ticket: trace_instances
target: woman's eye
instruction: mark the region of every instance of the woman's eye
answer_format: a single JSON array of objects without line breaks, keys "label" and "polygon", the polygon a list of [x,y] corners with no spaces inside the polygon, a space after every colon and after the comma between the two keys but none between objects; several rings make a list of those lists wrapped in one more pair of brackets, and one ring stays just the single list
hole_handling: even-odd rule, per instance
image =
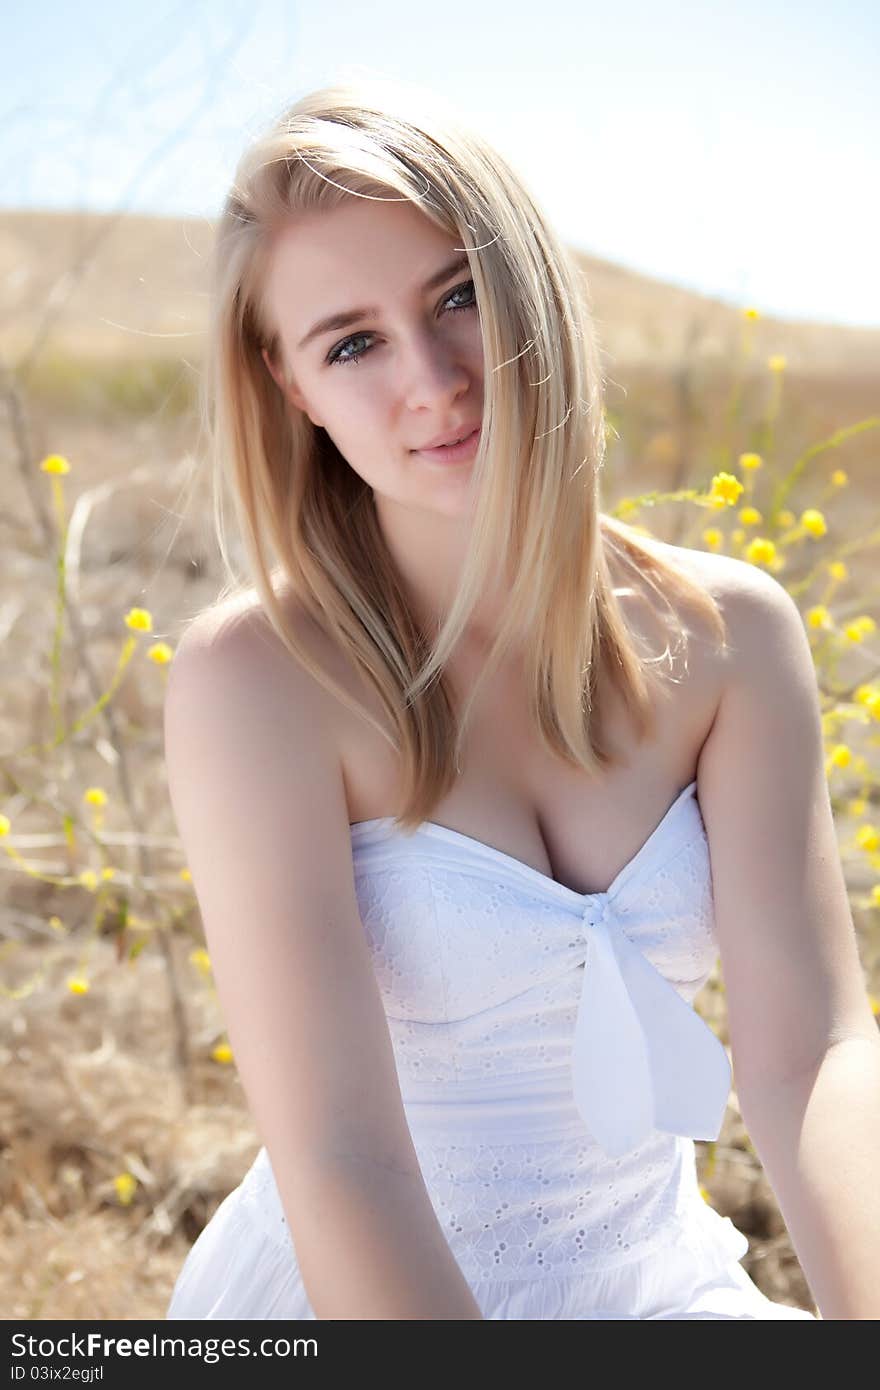
[{"label": "woman's eye", "polygon": [[[360,358],[370,350],[369,346],[358,351],[349,351],[352,344],[371,338],[374,335],[367,333],[360,333],[351,336],[332,349],[326,360],[329,365],[337,364],[357,363]],[[452,304],[449,312],[458,312],[477,308],[474,283],[470,280],[455,288],[446,298],[446,302],[465,291],[470,291],[472,296],[469,301],[462,304]]]}]

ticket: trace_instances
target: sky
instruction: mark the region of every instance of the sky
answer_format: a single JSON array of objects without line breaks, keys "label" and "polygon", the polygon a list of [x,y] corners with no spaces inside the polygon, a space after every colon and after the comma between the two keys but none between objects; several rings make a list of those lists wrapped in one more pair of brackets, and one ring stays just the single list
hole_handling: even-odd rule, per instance
[{"label": "sky", "polygon": [[148,6],[103,0],[41,0],[41,4],[8,6],[3,27],[0,169],[0,207],[145,212],[216,219],[242,150],[290,103],[314,88],[363,76],[400,79],[438,93],[514,167],[562,237],[577,249],[674,284],[790,319],[880,327],[880,177],[880,6],[873,0],[746,0],[668,5],[637,0],[446,1],[431,8],[408,0],[156,0]]}]

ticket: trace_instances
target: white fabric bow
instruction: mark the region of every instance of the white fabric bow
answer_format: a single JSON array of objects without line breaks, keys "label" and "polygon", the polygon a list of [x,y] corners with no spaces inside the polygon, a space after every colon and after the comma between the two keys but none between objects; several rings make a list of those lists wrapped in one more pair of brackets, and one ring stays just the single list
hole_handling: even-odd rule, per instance
[{"label": "white fabric bow", "polygon": [[617,1158],[638,1146],[653,1129],[705,1140],[719,1137],[731,1084],[731,1068],[724,1046],[702,1018],[620,930],[609,930],[607,902],[595,919],[586,914],[588,950],[573,1043],[572,1068],[575,1103],[591,1134],[608,1154]]}]

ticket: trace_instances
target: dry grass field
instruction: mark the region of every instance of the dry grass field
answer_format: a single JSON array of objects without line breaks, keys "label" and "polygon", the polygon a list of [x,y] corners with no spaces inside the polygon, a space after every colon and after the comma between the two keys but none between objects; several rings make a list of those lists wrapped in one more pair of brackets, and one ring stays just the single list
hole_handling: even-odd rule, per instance
[{"label": "dry grass field", "polygon": [[[0,1232],[6,1255],[0,1275],[0,1315],[8,1319],[162,1318],[176,1273],[199,1230],[245,1171],[258,1147],[233,1062],[223,1060],[224,1026],[200,949],[205,944],[165,788],[161,712],[168,666],[148,651],[164,641],[172,650],[185,620],[214,597],[224,578],[212,544],[206,471],[193,474],[200,447],[194,404],[204,335],[208,223],[138,217],[0,213],[0,363],[3,373],[0,632],[3,638],[3,884],[0,938]],[[867,988],[880,997],[880,854],[866,827],[879,820],[877,719],[850,692],[879,673],[877,551],[880,528],[877,431],[880,331],[745,319],[740,309],[583,257],[606,362],[608,415],[614,431],[605,471],[604,508],[651,490],[706,489],[720,468],[743,477],[736,459],[750,449],[765,458],[750,504],[764,508],[770,488],[808,454],[785,502],[795,517],[818,508],[828,528],[780,548],[780,577],[805,611],[826,601],[835,625],[816,655],[830,750],[848,746],[828,774]],[[722,1135],[715,1145],[697,1144],[704,1195],[751,1238],[746,1268],[770,1297],[813,1309],[811,1296],[732,1095]],[[683,499],[643,505],[629,519],[678,544],[701,546],[707,526],[725,526],[725,547],[737,552],[736,524]],[[723,982],[714,975],[696,1003],[726,1043]],[[64,484],[65,622],[58,624],[58,523],[52,486]],[[133,608],[152,615],[119,673]],[[71,469],[61,480],[39,469],[48,455],[63,455]],[[826,599],[829,561],[847,566]],[[79,723],[57,746],[27,751]],[[104,789],[104,805],[85,798],[91,788]],[[784,371],[767,369],[772,355],[785,357]]]}]

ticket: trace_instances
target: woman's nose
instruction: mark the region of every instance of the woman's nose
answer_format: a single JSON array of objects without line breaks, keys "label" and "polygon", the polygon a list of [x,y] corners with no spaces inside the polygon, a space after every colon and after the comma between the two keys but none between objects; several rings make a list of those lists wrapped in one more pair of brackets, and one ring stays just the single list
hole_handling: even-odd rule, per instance
[{"label": "woman's nose", "polygon": [[413,343],[407,355],[407,364],[404,369],[406,381],[407,406],[412,409],[435,404],[439,401],[456,397],[469,387],[473,379],[473,370],[468,364],[461,345],[438,342],[436,338],[426,336]]}]

